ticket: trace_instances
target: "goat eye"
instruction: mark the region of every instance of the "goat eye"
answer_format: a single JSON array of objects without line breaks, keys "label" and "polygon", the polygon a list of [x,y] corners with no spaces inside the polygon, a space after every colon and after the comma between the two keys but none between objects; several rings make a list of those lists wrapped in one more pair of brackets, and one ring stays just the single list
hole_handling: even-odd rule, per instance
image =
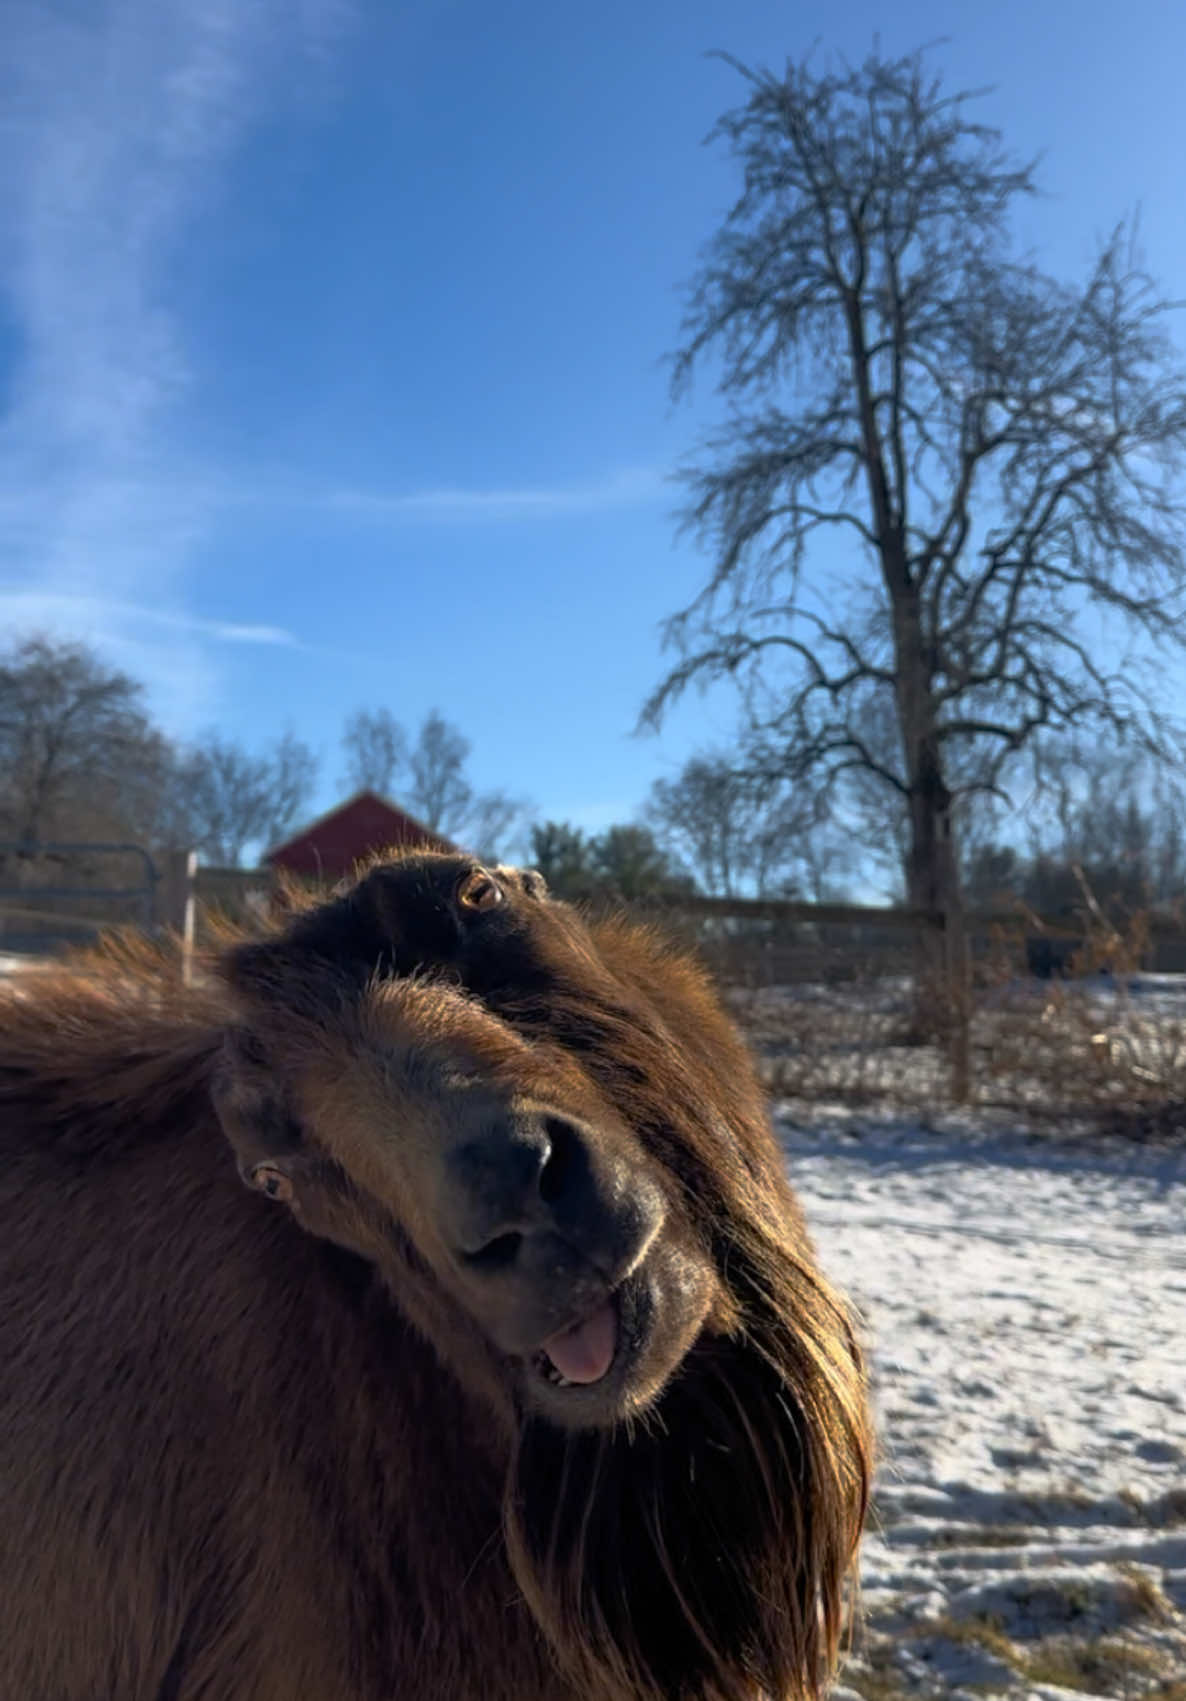
[{"label": "goat eye", "polygon": [[475,869],[462,878],[457,891],[457,900],[461,906],[472,910],[483,911],[492,909],[504,902],[503,893],[497,882],[483,869]]},{"label": "goat eye", "polygon": [[253,1185],[271,1199],[281,1202],[291,1201],[293,1194],[293,1185],[290,1177],[284,1172],[272,1165],[260,1164],[252,1172]]}]

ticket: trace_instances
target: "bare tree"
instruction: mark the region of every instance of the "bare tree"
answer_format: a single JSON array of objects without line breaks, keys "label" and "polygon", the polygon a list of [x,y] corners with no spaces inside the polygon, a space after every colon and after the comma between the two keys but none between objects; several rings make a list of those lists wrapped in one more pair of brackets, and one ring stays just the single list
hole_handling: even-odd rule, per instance
[{"label": "bare tree", "polygon": [[505,860],[514,854],[513,847],[522,840],[526,808],[524,802],[501,790],[492,790],[472,795],[461,837],[477,856],[487,861]]},{"label": "bare tree", "polygon": [[408,760],[407,739],[403,728],[388,709],[370,710],[360,709],[348,718],[341,741],[346,758],[345,781],[351,791],[371,790],[385,796],[390,795],[397,775],[404,767]]},{"label": "bare tree", "polygon": [[[1119,229],[1079,286],[1066,287],[1011,251],[1009,208],[1034,191],[1033,168],[1006,155],[997,133],[969,118],[966,95],[945,96],[917,57],[825,73],[792,63],[782,77],[738,65],[748,96],[715,127],[738,161],[744,184],[694,279],[673,378],[677,395],[711,355],[730,417],[688,475],[687,522],[711,548],[715,566],[702,594],[666,630],[681,656],[643,709],[652,725],[688,684],[732,676],[743,689],[755,766],[789,779],[866,774],[899,799],[908,823],[907,892],[912,905],[936,911],[959,903],[958,867],[952,821],[957,771],[968,788],[1001,788],[1015,759],[1039,733],[1093,725],[1165,753],[1169,739],[1150,680],[1151,653],[1186,643],[1186,537],[1179,482],[1186,449],[1186,385],[1166,330],[1166,307]],[[872,692],[890,706],[900,751],[888,764],[869,743],[860,718]]]},{"label": "bare tree", "polygon": [[275,843],[294,827],[307,810],[317,777],[317,759],[307,745],[288,729],[274,744],[264,758],[267,770],[262,848]]},{"label": "bare tree", "polygon": [[142,686],[83,645],[37,635],[14,642],[0,657],[0,836],[32,848],[39,842],[128,839],[155,848],[171,844],[169,802],[174,761],[172,749],[147,717]]},{"label": "bare tree", "polygon": [[[744,775],[739,774],[722,759],[705,756],[690,759],[675,779],[654,782],[645,812],[660,841],[693,870],[706,893],[734,897],[746,888],[754,874],[752,832],[752,786]],[[764,883],[758,878],[756,895],[764,895]]]},{"label": "bare tree", "polygon": [[[839,814],[851,824],[854,840],[860,845],[865,870],[891,903],[908,903],[911,827],[905,783],[905,767],[892,687],[875,682],[855,695],[849,709],[851,720],[873,762],[825,774],[824,789]],[[884,772],[897,774],[899,783],[892,787],[885,783]],[[758,739],[760,756],[768,761],[775,753],[762,748]]]},{"label": "bare tree", "polygon": [[306,746],[289,733],[263,754],[251,755],[235,742],[213,735],[194,751],[180,751],[153,725],[145,710],[143,687],[83,645],[36,637],[18,642],[0,657],[0,835],[29,846],[49,840],[128,840],[152,851],[195,846],[220,862],[236,863],[249,845],[263,845],[285,833],[307,805],[315,774],[315,760]]},{"label": "bare tree", "polygon": [[1186,806],[1181,776],[1130,750],[1098,741],[1069,738],[1037,748],[1040,779],[1027,809],[999,817],[995,837],[986,836],[967,861],[967,886],[973,902],[989,907],[1012,895],[1045,916],[1083,908],[1085,886],[1106,909],[1129,914],[1150,906],[1180,906],[1186,899],[1186,839],[1181,828]]},{"label": "bare tree", "polygon": [[517,833],[525,813],[526,804],[501,790],[476,792],[465,772],[472,745],[462,734],[435,709],[426,716],[407,760],[412,780],[406,794],[409,807],[427,827],[464,845],[480,856],[496,861]]},{"label": "bare tree", "polygon": [[238,866],[248,843],[263,839],[266,829],[266,763],[233,741],[210,734],[183,764],[182,777],[194,846],[209,860],[221,866]]},{"label": "bare tree", "polygon": [[285,734],[270,752],[254,755],[233,740],[211,735],[182,763],[181,780],[190,822],[192,843],[214,863],[237,867],[249,846],[261,851],[291,828],[307,804],[315,781],[316,763],[310,750],[291,734]]},{"label": "bare tree", "polygon": [[410,783],[407,793],[409,806],[422,822],[434,832],[451,834],[463,826],[473,798],[473,791],[464,771],[471,747],[469,741],[434,708],[425,718],[409,755]]},{"label": "bare tree", "polygon": [[794,791],[778,790],[736,766],[731,759],[720,755],[700,755],[689,760],[675,779],[654,782],[645,813],[661,844],[680,862],[692,869],[705,892],[722,896],[773,896],[808,890],[819,900],[837,870],[840,848],[828,832],[820,800],[805,788]]}]

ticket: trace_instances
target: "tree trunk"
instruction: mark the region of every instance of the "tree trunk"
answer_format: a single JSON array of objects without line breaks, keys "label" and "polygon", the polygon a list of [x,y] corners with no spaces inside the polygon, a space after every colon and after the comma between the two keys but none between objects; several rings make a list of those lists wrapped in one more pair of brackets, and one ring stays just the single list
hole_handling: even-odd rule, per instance
[{"label": "tree trunk", "polygon": [[908,905],[935,918],[916,935],[914,995],[912,1024],[917,1040],[940,1041],[951,1047],[954,1095],[961,1101],[969,1092],[968,1030],[970,989],[969,963],[950,792],[944,779],[931,675],[922,634],[917,597],[911,587],[898,597],[895,612],[897,700],[908,787],[910,842],[906,873]]}]

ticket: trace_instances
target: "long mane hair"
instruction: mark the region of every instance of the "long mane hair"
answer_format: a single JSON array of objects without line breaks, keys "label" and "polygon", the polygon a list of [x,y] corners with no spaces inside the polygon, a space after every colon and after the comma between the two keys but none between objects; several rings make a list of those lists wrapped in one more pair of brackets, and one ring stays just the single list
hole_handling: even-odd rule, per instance
[{"label": "long mane hair", "polygon": [[[818,1696],[836,1664],[869,1489],[871,1445],[863,1358],[847,1308],[818,1270],[751,1060],[702,970],[657,933],[614,917],[589,925],[558,908],[552,940],[537,941],[538,985],[524,994],[525,975],[484,989],[486,1000],[512,1027],[542,1042],[563,1044],[627,1113],[640,1140],[678,1181],[685,1208],[713,1257],[728,1311],[697,1343],[652,1408],[614,1433],[565,1433],[535,1420],[523,1423],[508,1478],[504,1521],[514,1573],[579,1693],[607,1701],[664,1701],[683,1696],[719,1701]],[[587,961],[590,936],[602,973]]]}]

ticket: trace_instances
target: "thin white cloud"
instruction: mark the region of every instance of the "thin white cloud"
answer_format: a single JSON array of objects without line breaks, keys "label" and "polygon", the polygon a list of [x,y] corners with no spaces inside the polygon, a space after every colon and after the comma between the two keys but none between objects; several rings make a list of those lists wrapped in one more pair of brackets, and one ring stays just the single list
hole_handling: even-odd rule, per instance
[{"label": "thin white cloud", "polygon": [[437,487],[412,492],[389,492],[349,488],[333,488],[309,493],[307,500],[376,521],[514,521],[585,515],[642,505],[654,500],[665,487],[664,475],[652,468],[629,468],[612,473],[598,481],[573,485],[495,488]]},{"label": "thin white cloud", "polygon": [[606,800],[590,802],[577,799],[567,805],[558,805],[553,812],[554,819],[573,825],[587,833],[596,834],[604,831],[611,826],[633,821],[637,813],[637,799]]},{"label": "thin white cloud", "polygon": [[294,634],[283,628],[257,624],[246,624],[223,621],[201,620],[191,617],[180,620],[170,617],[157,616],[185,629],[199,631],[221,642],[273,647],[302,648],[306,647]]},{"label": "thin white cloud", "polygon": [[[118,491],[130,507],[151,501],[179,516],[192,509],[208,514],[254,507],[277,513],[296,510],[329,512],[365,525],[526,522],[587,515],[645,506],[668,494],[669,480],[661,469],[642,466],[613,470],[598,478],[571,484],[511,486],[433,486],[412,491],[318,483],[315,478],[300,481],[268,476],[223,478],[216,476],[179,479],[164,471],[139,485],[127,479]],[[28,505],[22,500],[7,500],[0,491],[0,533],[11,537]]]},{"label": "thin white cloud", "polygon": [[151,605],[141,605],[110,597],[4,587],[0,584],[0,623],[21,629],[84,633],[98,624],[117,621],[190,633],[226,643],[301,648],[305,647],[292,631],[272,625],[229,622],[201,617]]},{"label": "thin white cloud", "polygon": [[324,57],[346,13],[339,0],[18,0],[4,9],[5,80],[0,98],[0,282],[17,360],[0,431],[0,570],[27,595],[101,600],[107,609],[104,631],[117,633],[147,603],[190,646],[201,636],[240,642],[243,629],[189,621],[181,611],[185,561],[209,513],[200,489],[158,480],[178,405],[194,386],[182,329],[170,309],[169,270],[190,221],[218,191],[221,169],[252,123],[286,95],[302,65]]},{"label": "thin white cloud", "polygon": [[71,641],[82,639],[100,650],[115,664],[148,687],[157,716],[166,730],[183,737],[209,718],[211,701],[217,689],[217,663],[210,646],[223,644],[301,650],[312,649],[283,627],[214,620],[151,604],[143,605],[99,594],[65,592],[0,585],[0,631],[24,635],[36,633]]}]

